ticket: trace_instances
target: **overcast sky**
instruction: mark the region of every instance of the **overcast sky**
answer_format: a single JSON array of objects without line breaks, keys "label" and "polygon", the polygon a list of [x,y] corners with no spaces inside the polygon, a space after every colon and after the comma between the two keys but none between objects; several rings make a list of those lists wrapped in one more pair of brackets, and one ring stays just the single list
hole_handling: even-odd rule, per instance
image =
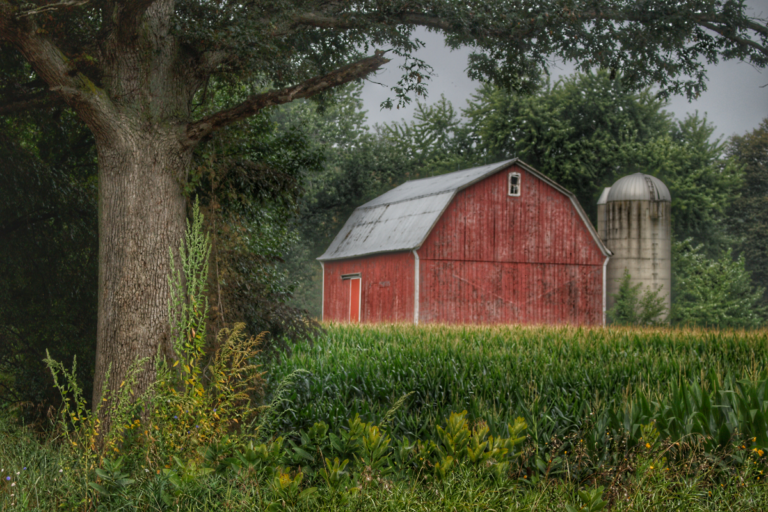
[{"label": "overcast sky", "polygon": [[[768,69],[758,70],[743,62],[729,61],[708,67],[707,91],[691,103],[683,96],[673,97],[667,109],[680,119],[697,110],[701,113],[706,113],[708,121],[716,126],[715,136],[741,135],[758,127],[760,121],[768,116],[768,86],[760,88],[768,83]],[[472,51],[466,47],[453,52],[445,46],[442,35],[421,30],[415,35],[427,44],[416,55],[434,68],[434,76],[428,85],[427,104],[436,101],[443,93],[457,110],[466,106],[466,101],[479,84],[469,79],[466,74],[467,58]],[[370,124],[412,119],[414,108],[413,104],[405,108],[388,110],[380,110],[380,103],[392,94],[387,87],[369,81],[365,83],[362,96]],[[372,80],[389,86],[394,85],[400,77],[402,71],[397,67],[402,61],[394,58]],[[768,18],[768,0],[748,0],[751,14],[763,18]],[[553,83],[559,76],[573,73],[573,67],[562,65],[550,70]]]}]

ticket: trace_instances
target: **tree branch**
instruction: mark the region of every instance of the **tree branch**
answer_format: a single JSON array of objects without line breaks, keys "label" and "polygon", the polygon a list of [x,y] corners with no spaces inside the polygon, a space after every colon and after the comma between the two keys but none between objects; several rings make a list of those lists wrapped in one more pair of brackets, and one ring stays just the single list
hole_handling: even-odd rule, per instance
[{"label": "tree branch", "polygon": [[198,60],[198,63],[195,67],[197,73],[201,76],[207,76],[217,71],[218,67],[222,65],[230,62],[235,59],[232,54],[226,51],[220,50],[216,50],[214,51],[209,51],[202,54]]},{"label": "tree branch", "polygon": [[[765,36],[768,36],[768,26],[759,24],[753,20],[755,19],[751,19],[746,23],[746,27]],[[765,21],[764,19],[759,21]]]},{"label": "tree branch", "polygon": [[[335,17],[317,13],[305,13],[299,15],[294,21],[294,25],[299,25],[310,26],[320,28],[330,28],[346,30],[359,28],[360,24],[358,20],[361,18],[373,18],[368,21],[381,21],[381,16],[377,14],[370,15],[366,14],[355,14],[355,16],[349,16]],[[431,15],[420,13],[406,13],[408,12],[393,17],[400,23],[427,27],[447,31],[452,30],[452,25],[445,20]]]},{"label": "tree branch", "polygon": [[15,17],[19,18],[40,14],[62,8],[71,7],[76,7],[84,5],[90,2],[90,0],[64,0],[55,4],[49,4],[36,7],[36,8],[18,12]]},{"label": "tree branch", "polygon": [[[398,23],[428,27],[448,32],[455,29],[449,21],[426,13],[410,12],[405,12],[386,18],[377,13],[356,13],[348,15],[335,16],[322,13],[303,13],[296,17],[289,32],[300,26],[305,26],[330,29],[348,30],[359,28],[361,19],[365,20],[370,23],[378,23],[389,24]],[[763,54],[768,55],[768,48],[754,41],[731,34],[723,28],[716,25],[719,21],[716,16],[705,15],[692,17],[696,23],[715,32],[721,36],[732,41],[750,46]],[[618,23],[627,22],[646,23],[650,21],[637,16],[630,16],[626,14],[607,11],[575,11],[571,14],[576,18],[610,20]],[[512,26],[502,29],[488,30],[485,35],[500,38],[509,38],[530,37],[532,31],[528,30],[521,32],[518,27]],[[763,35],[768,35],[768,27],[753,20],[748,20],[743,27]]]},{"label": "tree branch", "polygon": [[185,144],[193,145],[207,135],[237,121],[253,116],[263,109],[272,106],[290,102],[297,99],[310,97],[328,89],[342,85],[357,79],[362,78],[376,71],[390,60],[383,57],[384,51],[376,51],[375,55],[344,66],[322,77],[316,77],[297,85],[252,96],[242,103],[230,109],[219,112],[187,126]]},{"label": "tree branch", "polygon": [[108,96],[80,71],[75,66],[52,41],[48,36],[41,32],[31,16],[17,18],[15,8],[6,0],[0,0],[0,41],[7,41],[17,49],[31,65],[37,75],[48,87],[50,91],[55,93],[79,114],[81,118],[91,129],[97,137],[111,133],[119,128],[114,121],[115,108]]},{"label": "tree branch", "polygon": [[725,38],[744,45],[751,46],[768,57],[768,48],[765,47],[754,41],[737,36],[729,33],[721,27],[706,21],[698,21],[698,24],[720,35]]},{"label": "tree branch", "polygon": [[13,6],[5,0],[0,0],[0,41],[9,41],[9,36],[10,26],[15,10]]}]

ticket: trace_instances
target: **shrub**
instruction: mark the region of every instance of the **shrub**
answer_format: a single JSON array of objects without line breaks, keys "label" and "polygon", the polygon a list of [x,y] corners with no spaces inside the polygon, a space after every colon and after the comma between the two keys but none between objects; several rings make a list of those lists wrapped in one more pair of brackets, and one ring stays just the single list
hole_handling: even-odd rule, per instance
[{"label": "shrub", "polygon": [[653,325],[659,323],[666,312],[666,307],[663,296],[660,296],[661,288],[652,290],[648,289],[641,293],[642,283],[631,284],[631,276],[625,268],[618,293],[612,296],[617,302],[606,312],[612,323],[620,325]]}]

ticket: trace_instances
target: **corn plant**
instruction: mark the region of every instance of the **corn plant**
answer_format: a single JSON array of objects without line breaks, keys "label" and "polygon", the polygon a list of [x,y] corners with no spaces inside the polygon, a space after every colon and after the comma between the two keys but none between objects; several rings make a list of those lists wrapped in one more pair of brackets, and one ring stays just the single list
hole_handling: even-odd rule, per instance
[{"label": "corn plant", "polygon": [[[728,451],[748,440],[749,448],[763,449],[767,434],[764,383],[768,377],[767,331],[723,331],[696,329],[628,328],[421,326],[358,326],[330,325],[322,336],[299,345],[268,370],[271,382],[280,382],[284,376],[299,370],[307,371],[305,378],[295,380],[286,396],[280,430],[304,431],[319,421],[329,425],[332,432],[347,424],[349,418],[359,417],[358,425],[387,423],[387,435],[419,449],[401,450],[404,457],[394,456],[395,464],[419,466],[420,458],[427,455],[431,465],[439,461],[427,448],[430,441],[441,445],[445,455],[457,458],[453,450],[466,451],[471,433],[442,423],[453,413],[464,410],[468,426],[484,419],[488,438],[501,439],[518,416],[524,419],[529,443],[519,459],[529,475],[556,476],[575,471],[573,478],[586,478],[600,465],[619,463],[641,444],[641,427],[655,421],[663,440],[705,443],[707,452]],[[341,445],[341,436],[334,440],[334,455],[351,459],[358,448]],[[393,409],[396,398],[409,394],[407,404]],[[362,435],[346,430],[347,443]],[[566,462],[577,453],[578,460]],[[475,450],[486,440],[478,440]]]}]

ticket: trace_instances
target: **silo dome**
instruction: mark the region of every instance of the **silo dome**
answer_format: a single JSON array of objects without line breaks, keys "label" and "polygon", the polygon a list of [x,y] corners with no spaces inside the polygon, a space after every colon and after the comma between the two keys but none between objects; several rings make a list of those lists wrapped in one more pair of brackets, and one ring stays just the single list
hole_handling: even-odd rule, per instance
[{"label": "silo dome", "polygon": [[618,180],[609,190],[606,200],[606,202],[619,201],[654,201],[671,202],[671,196],[669,190],[663,182],[655,177],[641,173],[636,173],[624,177]]}]

